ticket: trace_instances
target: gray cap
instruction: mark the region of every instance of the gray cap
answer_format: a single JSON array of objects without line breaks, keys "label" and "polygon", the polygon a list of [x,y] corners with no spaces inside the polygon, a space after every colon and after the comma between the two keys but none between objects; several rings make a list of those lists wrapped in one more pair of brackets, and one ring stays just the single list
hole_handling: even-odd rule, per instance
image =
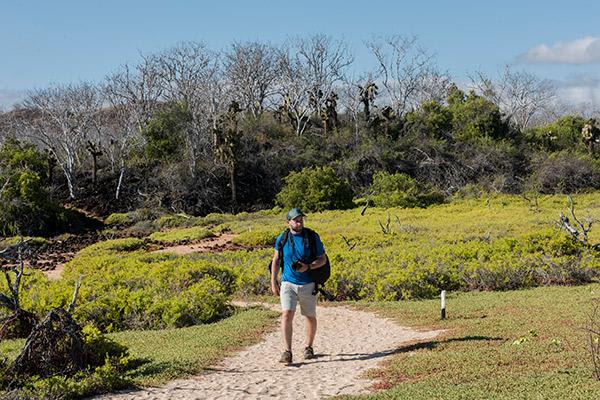
[{"label": "gray cap", "polygon": [[293,208],[289,210],[286,216],[286,217],[288,221],[296,218],[300,216],[305,216],[305,214],[298,208]]}]

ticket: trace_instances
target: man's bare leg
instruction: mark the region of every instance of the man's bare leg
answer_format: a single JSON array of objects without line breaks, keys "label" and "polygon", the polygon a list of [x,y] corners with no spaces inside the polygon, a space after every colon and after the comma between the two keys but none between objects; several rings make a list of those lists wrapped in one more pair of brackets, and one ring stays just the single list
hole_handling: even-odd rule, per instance
[{"label": "man's bare leg", "polygon": [[282,334],[285,350],[291,351],[292,347],[293,325],[293,320],[295,311],[291,310],[283,310],[282,313],[281,323],[282,327]]},{"label": "man's bare leg", "polygon": [[307,342],[306,346],[308,346],[312,347],[313,345],[314,339],[316,335],[317,327],[317,318],[314,316],[310,317],[306,315],[306,338]]}]

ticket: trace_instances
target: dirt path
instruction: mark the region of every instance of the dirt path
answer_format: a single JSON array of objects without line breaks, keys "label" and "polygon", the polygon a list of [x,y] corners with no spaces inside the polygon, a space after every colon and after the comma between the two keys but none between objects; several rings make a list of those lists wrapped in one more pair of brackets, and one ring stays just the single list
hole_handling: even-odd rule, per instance
[{"label": "dirt path", "polygon": [[174,381],[162,387],[98,397],[102,399],[300,399],[316,399],[334,395],[366,393],[374,382],[363,378],[364,373],[395,353],[400,345],[409,341],[430,339],[438,335],[438,331],[420,332],[404,327],[371,313],[353,310],[343,307],[318,307],[319,326],[314,348],[318,358],[307,361],[302,360],[304,324],[298,313],[295,319],[294,332],[294,363],[288,367],[278,363],[282,348],[279,330],[268,334],[262,342],[238,353],[215,366],[213,372],[187,379]]},{"label": "dirt path", "polygon": [[236,246],[232,244],[232,238],[236,236],[235,234],[227,233],[220,234],[221,235],[205,239],[197,243],[191,244],[179,245],[167,247],[154,251],[157,252],[172,252],[178,254],[186,254],[200,252],[210,252],[223,251],[229,249],[235,249]]}]

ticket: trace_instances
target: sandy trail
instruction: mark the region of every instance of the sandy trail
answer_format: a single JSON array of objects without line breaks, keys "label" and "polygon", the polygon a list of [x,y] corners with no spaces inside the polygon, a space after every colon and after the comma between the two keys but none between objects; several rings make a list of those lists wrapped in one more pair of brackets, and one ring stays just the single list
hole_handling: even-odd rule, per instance
[{"label": "sandy trail", "polygon": [[181,255],[200,252],[209,252],[222,251],[236,247],[232,243],[232,239],[237,235],[229,233],[223,233],[223,234],[202,240],[193,244],[189,244],[169,246],[155,251],[153,252],[170,252]]},{"label": "sandy trail", "polygon": [[303,361],[304,322],[298,311],[294,324],[294,364],[287,366],[277,363],[282,351],[281,337],[278,330],[267,334],[263,341],[224,360],[208,373],[187,379],[172,381],[165,386],[98,397],[102,399],[292,399],[316,399],[334,395],[366,393],[374,382],[363,378],[364,372],[375,367],[382,361],[394,354],[400,345],[409,341],[430,339],[438,335],[438,331],[421,332],[398,325],[392,321],[368,312],[358,311],[343,307],[318,307],[318,321],[319,325],[314,347],[317,359]]}]

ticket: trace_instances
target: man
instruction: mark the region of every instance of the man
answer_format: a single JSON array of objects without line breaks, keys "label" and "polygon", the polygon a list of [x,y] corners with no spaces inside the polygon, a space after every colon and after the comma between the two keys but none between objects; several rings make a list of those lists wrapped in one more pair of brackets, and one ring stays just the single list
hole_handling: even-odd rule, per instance
[{"label": "man", "polygon": [[[304,352],[304,359],[314,358],[313,344],[317,329],[316,308],[317,298],[315,288],[315,284],[312,280],[308,271],[322,267],[326,262],[325,250],[319,237],[315,232],[316,254],[312,254],[308,242],[307,231],[304,227],[304,214],[299,208],[291,208],[286,217],[289,229],[287,234],[283,233],[278,236],[275,245],[275,250],[271,266],[271,289],[273,294],[280,296],[282,311],[281,321],[283,342],[285,349],[280,360],[281,363],[290,364],[293,358],[292,351],[293,320],[297,303],[300,303],[301,314],[306,318],[306,344]],[[283,255],[281,287],[279,287],[277,279],[279,271],[279,250],[281,244]],[[286,236],[285,243],[281,243],[284,236]]]}]

